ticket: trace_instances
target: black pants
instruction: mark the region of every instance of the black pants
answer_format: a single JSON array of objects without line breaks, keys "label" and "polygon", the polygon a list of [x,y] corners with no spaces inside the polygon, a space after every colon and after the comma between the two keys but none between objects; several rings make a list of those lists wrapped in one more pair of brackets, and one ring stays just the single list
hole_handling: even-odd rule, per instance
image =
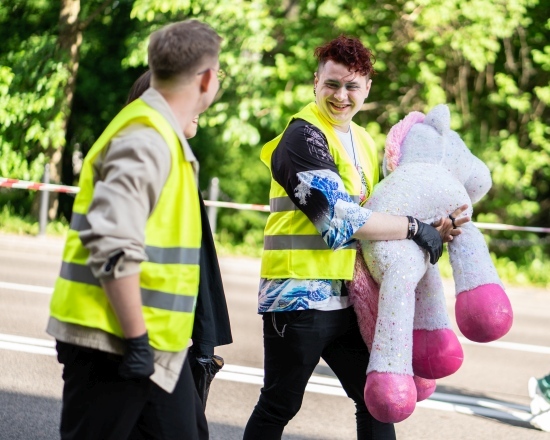
[{"label": "black pants", "polygon": [[138,440],[153,439],[204,440],[208,439],[208,427],[201,402],[195,388],[188,361],[186,360],[174,391],[170,394],[159,387],[149,379],[133,380],[122,380],[118,375],[118,367],[122,357],[103,352],[57,341],[58,361],[64,365],[63,376],[64,383],[60,432],[62,440]]},{"label": "black pants", "polygon": [[358,328],[357,319],[352,307],[346,309],[333,311],[318,311],[314,310],[265,313],[263,317],[264,339],[264,363],[265,377],[259,400],[245,428],[244,440],[279,440],[287,423],[296,415],[301,406],[306,385],[321,357],[324,359],[338,377],[347,395],[354,401],[356,406],[357,438],[361,440],[395,440],[395,432],[393,424],[381,423],[372,417],[365,406],[363,397],[369,354]]}]

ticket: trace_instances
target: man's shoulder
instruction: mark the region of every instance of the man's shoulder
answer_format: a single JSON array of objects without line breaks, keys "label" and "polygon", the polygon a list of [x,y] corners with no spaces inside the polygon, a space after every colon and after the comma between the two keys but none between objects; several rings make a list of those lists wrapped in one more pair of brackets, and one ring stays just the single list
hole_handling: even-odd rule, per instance
[{"label": "man's shoulder", "polygon": [[153,127],[143,124],[132,124],[119,131],[116,136],[112,138],[106,152],[106,159],[113,159],[128,161],[127,162],[149,160],[165,162],[169,162],[171,154],[168,145],[162,135]]},{"label": "man's shoulder", "polygon": [[323,143],[326,143],[326,137],[320,128],[302,119],[294,119],[289,125],[285,131],[281,140],[283,144],[290,145],[298,145],[304,143],[309,143],[312,138]]},{"label": "man's shoulder", "polygon": [[136,123],[128,126],[119,131],[115,137],[111,141],[111,147],[115,146],[119,148],[128,148],[144,150],[167,147],[166,141],[160,132],[156,129],[150,126],[140,123]]}]

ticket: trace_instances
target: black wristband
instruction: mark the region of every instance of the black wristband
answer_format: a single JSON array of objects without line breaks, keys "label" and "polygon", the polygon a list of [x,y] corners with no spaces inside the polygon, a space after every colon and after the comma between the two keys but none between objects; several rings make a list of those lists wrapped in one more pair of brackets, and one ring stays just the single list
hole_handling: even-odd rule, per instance
[{"label": "black wristband", "polygon": [[416,232],[417,226],[415,219],[411,216],[407,216],[408,222],[408,229],[406,239],[411,239],[415,236]]}]

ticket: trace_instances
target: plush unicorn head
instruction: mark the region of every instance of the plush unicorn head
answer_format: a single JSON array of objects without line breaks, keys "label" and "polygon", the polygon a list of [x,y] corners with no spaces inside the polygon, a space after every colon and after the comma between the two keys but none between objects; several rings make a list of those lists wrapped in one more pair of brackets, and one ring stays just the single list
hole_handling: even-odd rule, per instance
[{"label": "plush unicorn head", "polygon": [[[400,422],[414,411],[416,401],[428,397],[435,388],[434,380],[454,373],[463,361],[462,347],[453,331],[447,314],[442,283],[437,265],[430,265],[426,253],[410,240],[366,241],[361,242],[364,262],[380,290],[372,287],[362,261],[357,262],[355,279],[350,284],[350,297],[358,316],[363,336],[371,352],[364,399],[373,417],[384,422]],[[483,162],[473,155],[456,132],[450,130],[450,113],[447,105],[438,105],[427,114],[412,112],[390,130],[387,138],[384,162],[384,178],[375,188],[365,207],[375,211],[399,215],[411,215],[426,223],[445,217],[464,204],[470,206],[464,215],[472,215],[471,206],[487,193],[491,186],[490,172]],[[502,337],[512,326],[512,309],[491,259],[482,235],[473,222],[461,226],[462,232],[448,246],[456,293],[455,315],[460,331],[469,339],[479,342],[488,342]]]}]

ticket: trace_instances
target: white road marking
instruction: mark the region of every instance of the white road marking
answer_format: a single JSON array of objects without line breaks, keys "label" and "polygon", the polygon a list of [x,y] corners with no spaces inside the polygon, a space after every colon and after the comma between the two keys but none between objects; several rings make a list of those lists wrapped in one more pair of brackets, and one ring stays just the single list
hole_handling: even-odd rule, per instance
[{"label": "white road marking", "polygon": [[[531,418],[529,407],[513,403],[467,396],[435,392],[429,399],[418,403],[417,407],[442,411],[446,411],[486,417],[515,422],[528,422]],[[5,334],[0,334],[0,349],[52,356],[56,356],[55,344],[54,340],[32,338],[21,336]],[[263,385],[263,369],[257,368],[226,364],[216,376],[216,379],[249,384]],[[346,396],[338,379],[324,376],[311,376],[305,391],[327,395]]]},{"label": "white road marking", "polygon": [[51,294],[54,288],[31,285],[20,284],[4,282],[0,282],[0,289],[23,291],[35,293],[47,294]]},{"label": "white road marking", "polygon": [[[550,347],[502,341],[497,341],[481,344],[469,340],[460,336],[458,338],[462,344],[475,345],[482,345],[485,347],[502,349],[534,353],[543,354],[550,354]],[[53,288],[40,286],[0,282],[0,292],[2,289],[9,290],[24,291],[33,293],[50,294],[53,292]]]},{"label": "white road marking", "polygon": [[461,344],[476,345],[485,347],[496,348],[519,351],[536,353],[543,354],[550,354],[550,347],[527,344],[516,343],[512,342],[499,341],[495,341],[487,343],[479,343],[471,341],[463,337],[458,337]]}]

